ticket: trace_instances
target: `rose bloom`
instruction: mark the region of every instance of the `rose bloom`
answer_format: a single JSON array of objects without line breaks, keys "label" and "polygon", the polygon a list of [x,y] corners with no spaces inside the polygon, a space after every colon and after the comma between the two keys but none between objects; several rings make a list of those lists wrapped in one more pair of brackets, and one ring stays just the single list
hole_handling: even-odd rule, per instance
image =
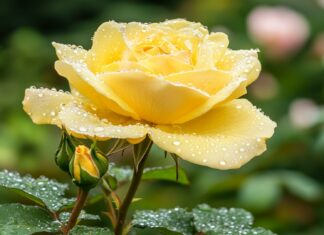
[{"label": "rose bloom", "polygon": [[246,87],[259,76],[260,66],[256,50],[232,50],[227,48],[229,41],[224,33],[208,33],[207,29],[200,24],[179,19],[149,24],[135,23],[117,23],[113,21],[103,23],[94,34],[92,47],[89,51],[75,46],[53,43],[58,57],[55,66],[57,72],[68,80],[72,92],[61,92],[54,89],[28,88],[23,103],[25,110],[36,124],[54,124],[65,129],[71,134],[77,137],[104,140],[115,138],[127,139],[130,143],[138,143],[148,135],[157,146],[186,160],[198,164],[220,169],[237,168],[266,150],[265,140],[273,135],[276,124],[267,117],[247,100],[238,98],[246,93]]}]

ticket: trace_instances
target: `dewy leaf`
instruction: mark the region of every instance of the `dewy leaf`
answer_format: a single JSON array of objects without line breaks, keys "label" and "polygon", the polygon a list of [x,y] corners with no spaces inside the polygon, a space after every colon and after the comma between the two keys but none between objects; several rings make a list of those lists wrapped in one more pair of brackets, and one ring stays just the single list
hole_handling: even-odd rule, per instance
[{"label": "dewy leaf", "polygon": [[132,222],[133,226],[144,228],[153,228],[165,230],[166,229],[170,231],[179,233],[185,235],[192,235],[194,230],[192,224],[192,214],[186,210],[181,208],[176,208],[174,209],[161,209],[157,211],[148,210],[138,211],[134,214]]},{"label": "dewy leaf", "polygon": [[64,193],[68,186],[49,179],[43,176],[35,179],[30,176],[20,176],[20,174],[15,172],[11,172],[4,170],[0,172],[0,187],[4,187],[25,197],[28,198],[38,204],[47,208],[52,211],[58,211],[62,207],[71,203],[74,202],[74,199],[68,199],[64,197]]},{"label": "dewy leaf", "polygon": [[[78,220],[85,220],[100,221],[100,217],[97,215],[95,215],[87,213],[86,213],[83,209],[78,217]],[[70,212],[62,212],[61,214],[60,212],[59,219],[61,223],[65,223],[68,222],[69,219],[71,214]]]},{"label": "dewy leaf", "polygon": [[194,220],[194,226],[198,232],[202,232],[208,234],[219,235],[217,234],[226,235],[245,235],[249,234],[258,235],[268,235],[273,234],[272,232],[265,230],[261,228],[252,228],[253,220],[253,216],[248,212],[242,209],[230,208],[231,209],[222,208],[218,209],[212,208],[205,204],[201,204],[203,205],[199,205],[192,211]]},{"label": "dewy leaf", "polygon": [[114,233],[110,230],[107,228],[95,227],[91,227],[78,225],[74,228],[73,228],[69,234],[72,235],[113,235]]},{"label": "dewy leaf", "polygon": [[178,179],[177,181],[176,172],[177,170],[175,166],[168,166],[166,167],[146,168],[144,171],[142,178],[144,180],[163,180],[176,182],[185,185],[189,185],[189,181],[187,176],[184,170],[180,168],[178,168]]},{"label": "dewy leaf", "polygon": [[137,144],[134,144],[133,149],[133,155],[135,168],[137,171],[139,164],[144,157],[144,156],[148,154],[150,150],[153,143],[149,137],[147,136],[143,141]]},{"label": "dewy leaf", "polygon": [[29,206],[18,204],[2,204],[0,207],[0,234],[9,235],[17,235],[15,234],[24,235],[28,235],[39,232],[56,232],[59,230],[60,224],[58,221],[54,221],[49,212],[39,207],[33,206]]},{"label": "dewy leaf", "polygon": [[114,166],[116,165],[112,163],[109,165],[108,174],[114,177],[117,181],[118,182],[130,181],[132,177],[133,173],[133,170],[131,168],[127,167],[120,167]]}]

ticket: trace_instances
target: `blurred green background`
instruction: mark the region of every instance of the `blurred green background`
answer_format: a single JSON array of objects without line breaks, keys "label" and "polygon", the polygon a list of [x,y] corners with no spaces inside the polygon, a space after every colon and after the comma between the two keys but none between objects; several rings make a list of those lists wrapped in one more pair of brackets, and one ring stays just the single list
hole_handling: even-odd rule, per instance
[{"label": "blurred green background", "polygon": [[[145,199],[134,204],[133,208],[155,208],[180,206],[189,208],[199,203],[206,202],[213,206],[242,207],[253,212],[256,218],[256,224],[271,229],[279,234],[290,235],[324,235],[324,107],[324,0],[318,0],[159,0],[120,0],[116,1],[100,0],[19,0],[0,0],[0,167],[19,171],[37,176],[42,174],[63,181],[69,180],[55,165],[53,158],[59,142],[60,132],[55,126],[35,126],[21,108],[25,88],[32,86],[54,87],[64,89],[68,89],[66,80],[59,77],[54,70],[55,53],[50,43],[54,41],[82,45],[88,49],[91,44],[91,36],[100,23],[110,20],[121,21],[140,21],[149,22],[175,18],[184,18],[204,24],[212,31],[222,31],[228,33],[230,40],[230,48],[239,49],[261,48],[260,57],[263,67],[263,71],[258,81],[249,88],[248,98],[279,124],[275,134],[269,142],[268,151],[239,170],[233,171],[220,171],[194,165],[181,161],[181,166],[186,169],[191,182],[191,186],[181,186],[171,183],[156,182],[144,183],[138,192],[138,196]],[[151,166],[173,164],[170,159],[164,160],[162,152],[154,148],[149,161]],[[0,203],[15,200],[11,194],[0,190]],[[128,162],[127,156],[116,156],[114,160]],[[92,211],[99,213],[99,206],[93,206]],[[268,14],[270,8],[276,14]]]}]

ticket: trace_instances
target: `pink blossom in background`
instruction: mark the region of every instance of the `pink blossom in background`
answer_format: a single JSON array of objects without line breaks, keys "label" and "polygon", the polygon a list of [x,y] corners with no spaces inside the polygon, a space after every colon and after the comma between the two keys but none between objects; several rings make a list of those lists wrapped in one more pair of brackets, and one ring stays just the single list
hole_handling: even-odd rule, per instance
[{"label": "pink blossom in background", "polygon": [[292,102],[290,106],[289,115],[290,119],[293,124],[294,125],[299,128],[306,128],[311,126],[316,123],[316,122],[319,118],[320,110],[318,106],[313,100],[304,98],[299,98]]},{"label": "pink blossom in background", "polygon": [[280,6],[278,7],[274,7],[260,6],[251,11],[248,17],[248,30],[251,37],[254,41],[262,46],[266,48],[266,53],[269,57],[280,58],[285,58],[299,50],[303,46],[309,35],[309,24],[303,15],[289,8]]}]

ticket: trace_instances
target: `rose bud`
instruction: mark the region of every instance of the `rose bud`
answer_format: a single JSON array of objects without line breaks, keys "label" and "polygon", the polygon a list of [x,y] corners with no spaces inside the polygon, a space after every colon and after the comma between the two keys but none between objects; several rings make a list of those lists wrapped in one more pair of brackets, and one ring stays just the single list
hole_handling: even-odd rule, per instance
[{"label": "rose bud", "polygon": [[75,150],[75,146],[73,145],[72,141],[66,132],[63,132],[59,146],[55,154],[55,161],[56,163],[60,168],[61,169],[66,172],[69,172],[69,164],[71,159],[73,155]]},{"label": "rose bud", "polygon": [[75,184],[85,189],[90,189],[96,186],[100,179],[105,173],[108,167],[108,160],[100,153],[93,147],[90,149],[84,145],[80,145],[76,147],[74,155],[70,163],[70,173],[72,177]]}]

